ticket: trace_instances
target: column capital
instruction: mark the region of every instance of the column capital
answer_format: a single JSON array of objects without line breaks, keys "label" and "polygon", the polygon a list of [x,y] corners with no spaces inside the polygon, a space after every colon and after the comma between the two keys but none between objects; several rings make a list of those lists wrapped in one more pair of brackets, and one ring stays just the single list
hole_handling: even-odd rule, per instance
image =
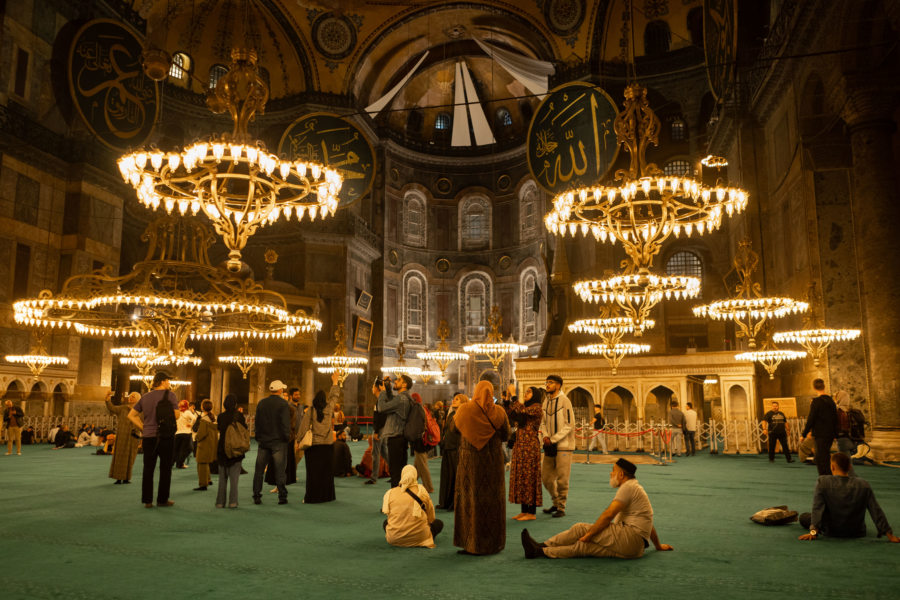
[{"label": "column capital", "polygon": [[887,77],[885,73],[878,77],[874,78],[859,74],[845,75],[839,80],[835,93],[840,102],[840,116],[851,129],[879,123],[891,123],[896,127],[893,116],[900,98],[900,85],[897,77]]}]

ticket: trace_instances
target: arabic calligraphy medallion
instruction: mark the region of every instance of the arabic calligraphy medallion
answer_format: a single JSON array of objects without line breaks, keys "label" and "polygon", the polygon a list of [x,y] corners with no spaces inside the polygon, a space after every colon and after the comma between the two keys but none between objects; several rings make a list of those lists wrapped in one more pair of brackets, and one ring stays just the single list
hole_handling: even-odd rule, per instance
[{"label": "arabic calligraphy medallion", "polygon": [[159,91],[156,83],[144,74],[141,65],[142,44],[132,32],[115,21],[99,18],[85,24],[75,36],[69,53],[68,72],[70,92],[78,112],[92,133],[105,145],[115,150],[121,150],[142,145],[150,135],[155,124],[159,107]]},{"label": "arabic calligraphy medallion", "polygon": [[277,153],[293,160],[306,160],[318,162],[340,171],[343,178],[343,184],[339,196],[339,208],[351,205],[371,190],[375,165],[374,152],[364,133],[352,123],[336,115],[324,113],[312,113],[299,118],[286,129],[279,143]]},{"label": "arabic calligraphy medallion", "polygon": [[536,181],[548,192],[557,193],[570,189],[594,184],[607,173],[614,162],[619,148],[613,126],[618,110],[612,100],[602,88],[587,82],[569,82],[551,91],[538,108],[529,126],[527,150],[529,169]]}]

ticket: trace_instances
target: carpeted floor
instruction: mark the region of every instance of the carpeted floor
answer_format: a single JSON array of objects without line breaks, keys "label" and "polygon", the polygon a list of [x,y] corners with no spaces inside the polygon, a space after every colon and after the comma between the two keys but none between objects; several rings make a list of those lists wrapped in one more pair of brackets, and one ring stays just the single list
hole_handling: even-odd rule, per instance
[{"label": "carpeted floor", "polygon": [[[650,548],[642,559],[524,560],[518,534],[526,526],[540,540],[576,522],[594,520],[613,497],[608,484],[608,464],[573,464],[568,516],[559,520],[544,516],[524,525],[508,519],[506,551],[490,557],[458,556],[452,544],[453,514],[439,511],[446,525],[435,549],[396,549],[385,545],[379,511],[387,480],[369,487],[359,478],[336,480],[337,502],[320,505],[302,505],[304,473],[301,463],[299,484],[289,487],[289,505],[277,506],[275,495],[266,494],[262,506],[251,504],[251,475],[241,476],[241,506],[236,510],[214,509],[214,491],[196,492],[196,468],[174,471],[172,508],[147,510],[140,503],[140,455],[132,485],[114,485],[106,477],[110,459],[87,448],[55,451],[42,444],[23,448],[23,456],[0,456],[0,597],[5,599],[220,598],[454,598],[698,598],[759,598],[765,596],[804,598],[895,598],[900,546],[875,537],[870,519],[868,538],[798,542],[799,524],[773,529],[750,523],[749,516],[758,509],[783,503],[800,512],[808,510],[816,474],[814,467],[779,461],[770,466],[765,456],[699,456],[679,459],[670,466],[639,465],[638,478],[650,495],[661,540],[676,547],[674,552],[658,553]],[[889,520],[900,524],[900,470],[881,467],[857,467],[859,475],[869,480]],[[440,460],[429,463],[437,487]],[[354,459],[362,457],[363,444],[352,444]],[[254,453],[243,464],[252,473]],[[518,513],[518,506],[508,506],[508,517]]]}]

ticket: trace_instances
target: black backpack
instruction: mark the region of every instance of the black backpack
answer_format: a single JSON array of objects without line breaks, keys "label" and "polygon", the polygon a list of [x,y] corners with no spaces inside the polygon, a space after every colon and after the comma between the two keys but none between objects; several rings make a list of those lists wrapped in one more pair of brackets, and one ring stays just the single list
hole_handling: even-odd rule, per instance
[{"label": "black backpack", "polygon": [[174,438],[177,430],[176,420],[173,408],[168,400],[168,396],[171,392],[167,390],[156,406],[157,437],[162,438]]},{"label": "black backpack", "polygon": [[406,422],[404,428],[404,437],[408,442],[422,444],[423,435],[425,431],[426,423],[426,417],[424,407],[420,404],[410,399],[410,406]]},{"label": "black backpack", "polygon": [[865,428],[866,422],[864,414],[860,411],[856,409],[851,409],[849,412],[850,428],[849,433],[851,439],[858,440],[864,440],[865,436]]}]

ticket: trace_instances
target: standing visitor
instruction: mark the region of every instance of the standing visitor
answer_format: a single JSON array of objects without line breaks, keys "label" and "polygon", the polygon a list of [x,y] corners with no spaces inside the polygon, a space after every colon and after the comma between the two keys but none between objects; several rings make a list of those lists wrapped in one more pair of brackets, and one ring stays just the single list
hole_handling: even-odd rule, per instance
[{"label": "standing visitor", "polygon": [[464,404],[457,410],[453,425],[461,433],[456,479],[454,545],[460,548],[459,554],[485,555],[499,553],[505,546],[506,533],[505,512],[505,467],[503,445],[509,435],[509,424],[504,409],[493,402],[493,385],[488,381],[480,381],[476,387],[471,402]]},{"label": "standing visitor", "polygon": [[683,447],[683,433],[685,425],[685,418],[683,412],[680,410],[677,399],[672,399],[670,403],[670,409],[668,412],[668,423],[671,427],[670,450],[673,456],[679,456]]},{"label": "standing visitor", "polygon": [[[176,424],[178,416],[176,395],[170,390],[170,375],[161,371],[155,374],[151,384],[151,391],[143,395],[128,413],[128,418],[142,434],[143,463],[142,486],[142,502],[146,508],[152,508],[154,475],[158,460],[160,473],[156,499],[156,507],[167,507],[175,504],[169,499],[172,469],[174,464],[174,438],[177,428]],[[171,407],[171,422],[167,411]],[[159,416],[163,416],[163,423],[159,422]]]},{"label": "standing visitor", "polygon": [[412,402],[408,390],[413,385],[410,377],[404,374],[397,378],[394,382],[397,393],[390,396],[383,394],[378,401],[378,411],[385,415],[386,419],[382,434],[387,439],[389,469],[391,476],[391,486],[396,488],[399,484],[401,472],[407,461],[407,454],[408,444],[404,436],[404,429]]},{"label": "standing visitor", "polygon": [[685,423],[685,431],[686,455],[694,456],[696,451],[696,431],[698,416],[696,410],[694,410],[692,403],[688,401],[687,405],[687,409],[684,413]]},{"label": "standing visitor", "polygon": [[521,512],[512,519],[523,521],[534,520],[537,507],[542,505],[541,459],[541,447],[540,430],[542,415],[543,390],[537,387],[528,387],[521,399],[515,395],[515,386],[510,384],[508,396],[512,400],[509,411],[510,419],[517,422],[516,442],[513,448],[510,471],[509,502],[521,505]]},{"label": "standing visitor", "polygon": [[3,415],[3,424],[6,431],[8,452],[5,454],[11,456],[14,444],[16,447],[17,455],[21,455],[21,431],[24,421],[24,414],[21,408],[15,405],[8,399],[5,403],[5,409]]},{"label": "standing visitor", "polygon": [[276,485],[279,497],[278,504],[287,504],[287,490],[285,484],[285,464],[290,438],[290,409],[288,403],[284,397],[287,386],[281,380],[274,380],[269,384],[270,395],[258,402],[256,411],[255,434],[257,445],[257,455],[253,480],[253,500],[255,504],[261,504],[262,500],[261,494],[265,470],[272,462],[276,480]]},{"label": "standing visitor", "polygon": [[206,491],[211,483],[210,464],[217,460],[218,432],[215,417],[212,412],[213,404],[208,398],[201,403],[201,415],[194,424],[196,434],[197,448],[196,457],[199,485],[193,491]]},{"label": "standing visitor", "polygon": [[[420,438],[410,444],[414,455],[414,464],[418,475],[421,479],[422,483],[429,494],[434,492],[433,485],[428,464],[428,453],[430,448],[426,447],[422,438]],[[428,411],[429,409],[423,405],[421,396],[417,393],[412,393],[411,396],[412,401],[421,407],[421,410]]]},{"label": "standing visitor", "polygon": [[838,432],[838,419],[836,405],[831,396],[825,393],[825,385],[824,380],[818,378],[813,381],[813,388],[816,395],[812,400],[805,427],[802,433],[802,437],[807,440],[812,439],[815,447],[815,460],[819,475],[830,475],[830,461],[831,447]]},{"label": "standing visitor", "polygon": [[775,447],[776,443],[780,443],[787,462],[789,463],[793,462],[789,448],[787,438],[789,431],[789,424],[785,415],[780,409],[779,402],[772,402],[771,410],[766,413],[763,418],[763,432],[767,435],[768,441],[768,446],[769,462],[773,464],[775,455]]},{"label": "standing visitor", "polygon": [[383,458],[388,456],[386,439],[383,435],[383,431],[387,416],[378,410],[378,403],[383,395],[387,398],[391,396],[391,385],[389,377],[383,380],[377,376],[372,387],[372,392],[376,399],[375,407],[373,413],[373,429],[370,437],[371,447],[371,474],[365,483],[370,485],[375,484],[381,473],[381,466]]},{"label": "standing visitor", "polygon": [[338,373],[331,373],[332,385],[327,396],[321,389],[316,393],[311,410],[306,410],[299,432],[300,440],[304,437],[307,431],[312,430],[312,445],[305,450],[306,488],[303,502],[307,504],[329,502],[335,500],[333,465],[333,454],[334,428],[332,424],[333,411],[338,401],[342,399],[343,391],[338,384],[339,378]]},{"label": "standing visitor", "polygon": [[441,438],[441,466],[438,508],[454,510],[454,503],[456,474],[458,463],[458,449],[461,437],[458,429],[454,426],[455,414],[459,407],[469,401],[468,397],[463,394],[457,394],[452,400],[449,412],[445,418]]},{"label": "standing visitor", "polygon": [[593,430],[594,431],[588,447],[588,452],[595,450],[599,444],[603,454],[608,454],[606,435],[602,432],[605,427],[606,423],[602,413],[602,409],[601,405],[594,405]]},{"label": "standing visitor", "polygon": [[238,483],[243,455],[232,457],[227,456],[225,449],[225,444],[228,428],[234,423],[238,423],[238,427],[247,427],[245,416],[237,408],[237,396],[228,393],[223,403],[224,412],[219,416],[217,425],[219,434],[216,452],[219,470],[219,478],[216,504],[216,508],[224,508],[226,500],[226,495],[230,487],[230,493],[228,497],[228,508],[238,508]]},{"label": "standing visitor", "polygon": [[108,391],[105,401],[108,412],[117,417],[115,439],[112,458],[109,471],[109,477],[115,480],[114,484],[129,484],[131,478],[133,465],[136,457],[140,438],[139,432],[128,418],[131,408],[140,397],[139,392],[133,392],[127,396],[125,404],[114,404],[111,399],[113,391]]},{"label": "standing visitor", "polygon": [[180,469],[187,469],[187,461],[192,452],[193,428],[197,418],[196,414],[189,410],[190,405],[188,401],[183,399],[179,403],[179,408],[180,414],[177,423],[177,428],[175,438],[175,455],[176,467]]},{"label": "standing visitor", "polygon": [[542,511],[556,518],[564,517],[568,493],[572,456],[575,446],[574,415],[571,403],[565,394],[561,392],[563,380],[559,375],[549,375],[544,383],[546,392],[543,402],[543,413],[540,428],[544,453],[542,465],[542,481],[552,500],[552,505]]}]

